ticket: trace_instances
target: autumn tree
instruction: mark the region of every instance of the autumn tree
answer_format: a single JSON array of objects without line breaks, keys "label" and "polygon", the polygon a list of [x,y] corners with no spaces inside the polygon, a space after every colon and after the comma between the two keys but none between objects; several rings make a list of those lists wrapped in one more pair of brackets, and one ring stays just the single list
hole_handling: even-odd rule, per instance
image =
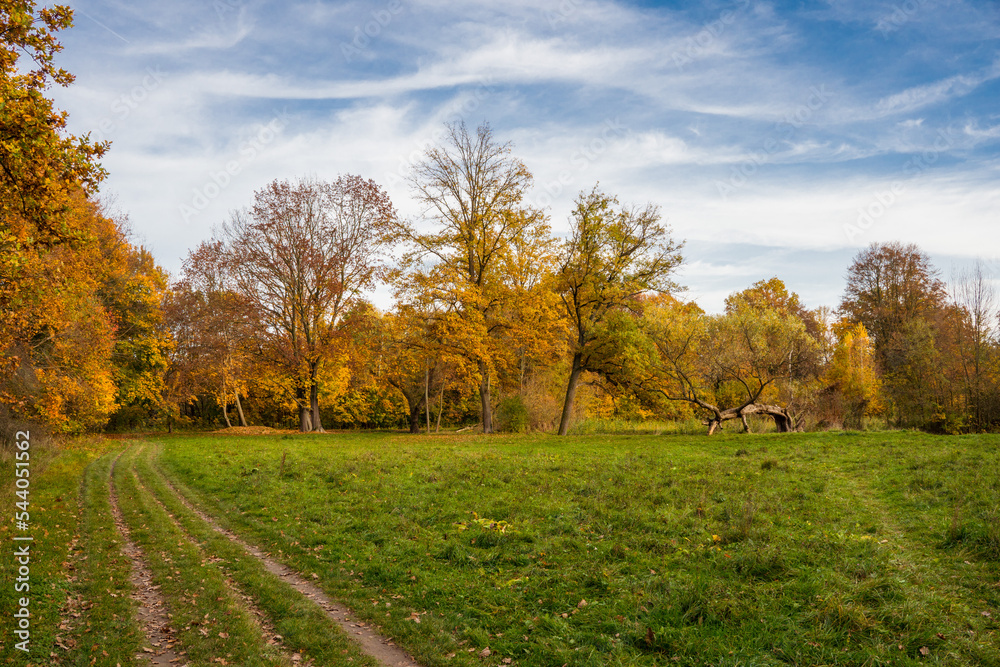
[{"label": "autumn tree", "polygon": [[160,319],[166,277],[146,250],[129,242],[125,220],[116,220],[93,199],[105,174],[98,161],[108,146],[66,133],[67,113],[56,110],[44,93],[50,85],[69,86],[74,76],[55,65],[55,56],[61,49],[55,34],[72,24],[72,11],[66,6],[36,9],[34,1],[0,1],[0,291],[0,367],[3,377],[0,399],[15,407],[15,412],[44,419],[60,430],[73,431],[103,427],[111,413],[120,418],[127,412],[147,420],[159,411],[165,355],[170,343]]},{"label": "autumn tree", "polygon": [[[497,143],[488,125],[480,126],[472,136],[463,123],[448,125],[446,144],[428,149],[423,160],[414,167],[410,180],[417,201],[423,205],[427,225],[408,222],[400,225],[397,237],[409,246],[404,258],[399,297],[403,302],[428,299],[443,313],[454,316],[462,329],[462,353],[477,369],[483,433],[493,432],[492,397],[499,366],[511,348],[510,337],[514,323],[520,320],[517,294],[505,269],[518,249],[543,246],[548,234],[547,220],[541,213],[524,205],[523,198],[533,178],[521,161],[511,155],[511,143]],[[521,329],[528,335],[545,337],[546,331]]]},{"label": "autumn tree", "polygon": [[396,215],[387,194],[375,182],[348,174],[330,182],[306,179],[293,182],[276,180],[255,193],[253,207],[235,212],[221,231],[227,273],[231,278],[233,291],[248,304],[253,304],[263,344],[291,379],[290,391],[299,410],[300,431],[322,430],[319,401],[323,364],[335,351],[334,346],[343,314],[384,276],[383,260],[389,231]]},{"label": "autumn tree", "polygon": [[[113,322],[99,295],[101,260],[98,243],[61,244],[48,248],[37,245],[23,249],[26,262],[19,274],[17,295],[8,305],[13,315],[31,324],[16,331],[4,353],[12,372],[4,374],[0,390],[4,402],[16,417],[37,419],[62,432],[77,432],[102,428],[115,408],[115,381],[111,358],[115,343]],[[80,236],[101,233],[93,227],[110,223],[94,215],[96,207],[79,197],[76,208],[64,218],[69,232]]]},{"label": "autumn tree", "polygon": [[201,394],[211,395],[218,403],[227,426],[231,426],[228,405],[233,402],[240,426],[247,426],[241,395],[246,395],[256,350],[259,346],[254,307],[232,289],[232,278],[228,275],[223,243],[219,241],[207,241],[192,250],[184,262],[182,277],[173,287],[168,315],[178,351],[173,355],[171,379],[174,399],[186,402]]},{"label": "autumn tree", "polygon": [[[39,9],[29,0],[0,0],[0,107],[0,221],[0,241],[6,249],[21,242],[51,244],[65,240],[72,235],[64,220],[72,208],[71,196],[80,188],[92,195],[105,174],[97,162],[108,146],[104,143],[92,144],[88,137],[78,138],[64,133],[68,114],[56,110],[43,92],[51,85],[68,86],[74,81],[74,76],[54,63],[55,56],[62,48],[55,33],[72,25],[72,10],[63,4]],[[23,235],[15,234],[10,224],[16,221],[31,231]]]},{"label": "autumn tree", "polygon": [[15,414],[41,419],[61,431],[73,432],[104,427],[110,416],[137,415],[143,422],[159,414],[163,371],[171,340],[161,321],[161,304],[165,288],[165,276],[146,249],[132,245],[123,226],[78,192],[65,219],[66,230],[78,240],[47,247],[37,245],[24,251],[29,261],[22,271],[13,311],[33,324],[29,334],[17,339],[5,352],[15,362],[14,373],[0,383],[0,392]]},{"label": "autumn tree", "polygon": [[886,393],[898,424],[924,425],[939,409],[947,391],[938,342],[941,325],[947,321],[945,288],[930,260],[916,245],[895,242],[872,244],[856,256],[847,273],[847,283],[840,307],[841,316],[850,322],[863,324],[870,337]]},{"label": "autumn tree", "polygon": [[559,429],[559,435],[567,435],[576,390],[582,373],[588,371],[601,373],[610,342],[602,335],[607,317],[616,311],[638,309],[638,297],[647,292],[669,292],[678,289],[670,277],[681,261],[680,245],[672,239],[669,229],[660,222],[659,209],[650,203],[644,207],[618,205],[617,199],[602,192],[595,186],[590,193],[580,195],[570,219],[571,235],[562,248],[556,286],[570,327],[570,347],[572,358]]},{"label": "autumn tree", "polygon": [[146,425],[163,417],[166,407],[163,400],[164,376],[169,362],[168,353],[174,344],[163,317],[163,307],[168,288],[167,276],[148,250],[131,242],[127,216],[100,209],[100,215],[106,218],[102,233],[97,238],[100,253],[98,293],[114,328],[114,344],[111,363],[113,369],[118,409],[110,417],[109,428],[129,429]]},{"label": "autumn tree", "polygon": [[864,427],[864,417],[880,414],[882,410],[881,397],[881,380],[871,341],[862,322],[843,327],[825,375],[827,381],[842,399],[846,413],[846,423],[852,427],[859,428]]},{"label": "autumn tree", "polygon": [[725,421],[739,419],[749,431],[748,415],[765,415],[773,420],[778,431],[784,432],[800,429],[800,418],[795,401],[797,386],[808,375],[803,369],[808,368],[818,346],[800,318],[774,309],[735,299],[727,312],[721,315],[706,315],[687,309],[646,309],[645,320],[658,354],[658,364],[649,370],[640,385],[643,390],[661,393],[668,400],[689,402],[705,413],[709,436]]},{"label": "autumn tree", "polygon": [[885,365],[890,342],[903,330],[906,324],[918,319],[929,320],[935,311],[943,306],[946,300],[945,286],[940,280],[928,257],[915,244],[887,243],[873,243],[855,257],[847,273],[847,283],[840,307],[841,314],[850,321],[862,323],[870,336],[880,362]]},{"label": "autumn tree", "polygon": [[958,357],[967,408],[974,430],[980,430],[986,427],[989,421],[1000,416],[989,409],[997,400],[998,385],[992,371],[997,358],[998,311],[1000,307],[992,278],[983,263],[977,260],[973,266],[958,272],[953,282],[952,297],[960,315],[957,329]]},{"label": "autumn tree", "polygon": [[[85,232],[75,221],[79,199],[94,195],[104,172],[97,161],[103,155],[108,145],[91,143],[88,138],[77,138],[65,133],[67,114],[56,109],[44,93],[50,85],[69,86],[74,76],[55,65],[55,56],[61,49],[55,34],[72,24],[72,11],[65,6],[36,9],[35,3],[27,0],[0,0],[0,377],[15,379],[24,375],[25,364],[32,365],[25,355],[35,337],[42,336],[43,320],[35,316],[29,305],[44,296],[29,291],[43,283],[38,262],[50,249],[70,241],[85,243]],[[48,288],[58,291],[63,283],[59,280]],[[8,394],[0,400],[17,400]]]},{"label": "autumn tree", "polygon": [[382,314],[378,319],[375,335],[371,343],[380,357],[376,374],[377,378],[397,389],[407,402],[409,431],[414,434],[420,432],[422,417],[430,432],[432,397],[437,397],[445,371],[445,361],[440,340],[435,334],[435,319],[432,313],[422,312],[409,308],[403,308],[399,312]]}]

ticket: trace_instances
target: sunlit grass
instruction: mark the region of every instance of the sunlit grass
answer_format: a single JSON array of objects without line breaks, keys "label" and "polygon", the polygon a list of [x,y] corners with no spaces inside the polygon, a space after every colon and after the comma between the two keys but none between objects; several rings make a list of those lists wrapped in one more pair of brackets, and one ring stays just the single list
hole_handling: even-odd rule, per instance
[{"label": "sunlit grass", "polygon": [[282,644],[300,653],[303,661],[315,660],[317,665],[351,664],[360,667],[375,667],[376,661],[362,653],[337,624],[314,602],[306,598],[266,570],[264,565],[227,537],[220,534],[186,507],[150,464],[151,447],[147,449],[132,461],[145,489],[154,494],[179,523],[185,533],[205,552],[213,555],[213,564],[226,574],[244,594],[250,597],[258,608],[267,615],[275,633],[282,637]]},{"label": "sunlit grass", "polygon": [[720,438],[598,435],[560,439],[549,436],[403,436],[372,434],[270,438],[167,438],[163,462],[168,473],[203,495],[208,509],[305,572],[317,572],[322,586],[351,603],[364,618],[380,623],[428,664],[501,664],[507,658],[520,665],[697,664],[995,664],[999,662],[996,530],[998,444],[999,437],[940,438],[910,433],[721,436]]},{"label": "sunlit grass", "polygon": [[[4,514],[0,532],[4,547],[0,560],[0,606],[4,611],[0,620],[0,658],[7,664],[46,666],[60,664],[88,664],[104,650],[114,654],[126,654],[134,647],[128,619],[114,619],[115,610],[127,609],[129,603],[109,597],[106,593],[124,582],[111,582],[110,577],[119,573],[112,550],[101,554],[107,561],[90,562],[95,547],[109,546],[108,522],[94,515],[96,497],[86,492],[82,484],[83,477],[91,472],[88,466],[102,455],[112,444],[96,438],[82,438],[55,443],[33,432],[30,451],[29,531],[17,530],[15,522],[15,501],[13,451],[0,454],[0,499]],[[15,591],[16,567],[13,539],[14,535],[31,537],[29,591]],[[28,654],[16,649],[12,614],[22,596],[29,600],[31,634]],[[80,604],[71,605],[68,601],[82,596]],[[101,587],[101,595],[96,594],[96,587]]]}]

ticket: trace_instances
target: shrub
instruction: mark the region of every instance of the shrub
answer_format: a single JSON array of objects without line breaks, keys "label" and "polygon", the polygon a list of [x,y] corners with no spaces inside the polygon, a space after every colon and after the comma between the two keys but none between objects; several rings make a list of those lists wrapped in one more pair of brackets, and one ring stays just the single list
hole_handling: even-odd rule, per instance
[{"label": "shrub", "polygon": [[495,426],[498,431],[507,432],[523,433],[529,431],[531,419],[528,409],[521,396],[512,396],[502,400],[497,408]]}]

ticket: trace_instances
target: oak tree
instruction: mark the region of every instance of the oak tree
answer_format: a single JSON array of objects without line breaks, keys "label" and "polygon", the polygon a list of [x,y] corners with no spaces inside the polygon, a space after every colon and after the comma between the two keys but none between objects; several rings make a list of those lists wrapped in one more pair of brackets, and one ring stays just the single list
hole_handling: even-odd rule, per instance
[{"label": "oak tree", "polygon": [[55,34],[72,25],[72,10],[62,4],[40,9],[31,0],[0,0],[0,377],[16,376],[23,351],[28,350],[41,322],[25,307],[39,295],[26,292],[39,276],[37,263],[49,248],[71,241],[84,242],[85,231],[74,221],[79,201],[95,194],[104,173],[98,161],[108,147],[106,143],[91,143],[88,137],[78,138],[65,133],[67,114],[56,109],[44,92],[52,85],[69,86],[74,76],[55,65],[55,55],[62,49]]},{"label": "oak tree", "polygon": [[602,192],[595,186],[590,193],[579,195],[571,219],[571,235],[562,248],[556,285],[569,326],[572,360],[559,429],[559,435],[567,435],[576,389],[583,372],[602,372],[602,357],[608,354],[608,341],[602,340],[603,323],[616,311],[638,309],[640,296],[648,292],[670,292],[679,289],[670,277],[681,262],[680,244],[674,241],[668,227],[660,222],[659,208],[651,204],[644,207],[618,205],[617,199]]}]

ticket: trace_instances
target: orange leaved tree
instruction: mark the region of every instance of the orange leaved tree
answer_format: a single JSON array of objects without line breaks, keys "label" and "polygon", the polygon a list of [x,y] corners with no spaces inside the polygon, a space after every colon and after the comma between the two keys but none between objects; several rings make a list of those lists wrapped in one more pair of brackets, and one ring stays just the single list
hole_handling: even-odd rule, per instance
[{"label": "orange leaved tree", "polygon": [[331,182],[305,178],[294,182],[276,180],[256,192],[252,207],[234,212],[221,231],[221,253],[229,288],[253,312],[260,349],[285,373],[287,390],[298,408],[300,431],[322,431],[319,400],[324,364],[336,351],[343,315],[385,276],[384,257],[395,212],[387,193],[373,181],[347,174]]}]

